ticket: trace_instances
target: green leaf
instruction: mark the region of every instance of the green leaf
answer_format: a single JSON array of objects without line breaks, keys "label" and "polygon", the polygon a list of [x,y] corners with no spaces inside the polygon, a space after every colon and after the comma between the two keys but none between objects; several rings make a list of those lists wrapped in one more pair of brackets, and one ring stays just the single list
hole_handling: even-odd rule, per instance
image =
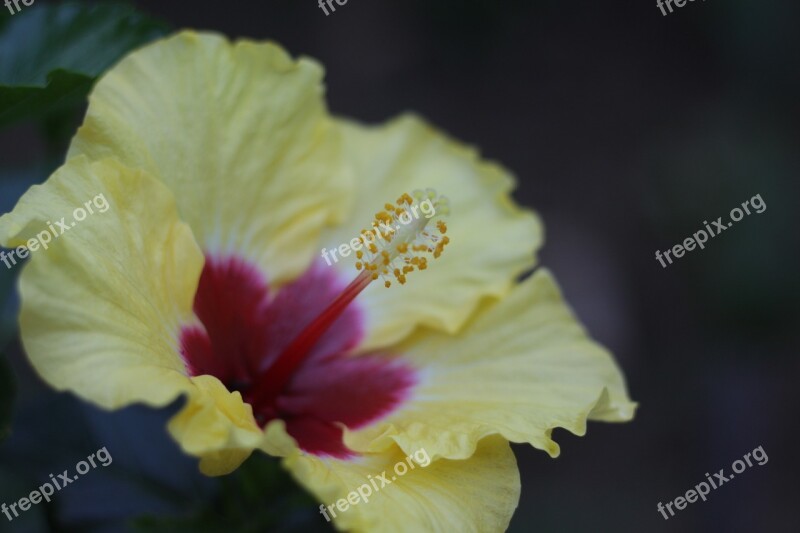
[{"label": "green leaf", "polygon": [[168,33],[168,26],[142,14],[126,4],[113,3],[94,5],[69,3],[56,5],[34,4],[11,16],[4,15],[0,27],[0,126],[55,108],[60,109],[80,103],[84,100],[96,78],[131,50]]},{"label": "green leaf", "polygon": [[256,452],[235,473],[218,479],[220,486],[216,498],[209,502],[193,502],[195,508],[182,517],[148,516],[139,517],[130,523],[130,529],[139,533],[165,533],[175,531],[191,531],[201,533],[215,533],[229,530],[233,525],[238,533],[259,533],[263,531],[274,531],[311,533],[332,531],[332,527],[320,516],[314,499],[296,483],[274,458]]},{"label": "green leaf", "polygon": [[[7,269],[4,263],[0,263],[0,350],[2,350],[11,339],[16,329],[16,310],[12,300],[14,285],[19,269],[13,270]],[[0,247],[0,251],[4,250]]]},{"label": "green leaf", "polygon": [[12,371],[4,355],[0,354],[0,442],[9,435],[10,431],[13,403],[16,387]]}]

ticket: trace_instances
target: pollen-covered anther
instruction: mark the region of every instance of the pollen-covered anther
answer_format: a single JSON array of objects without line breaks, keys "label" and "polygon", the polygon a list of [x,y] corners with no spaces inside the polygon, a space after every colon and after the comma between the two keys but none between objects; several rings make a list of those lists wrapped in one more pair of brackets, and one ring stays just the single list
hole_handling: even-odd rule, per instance
[{"label": "pollen-covered anther", "polygon": [[440,257],[445,247],[450,241],[449,237],[444,236],[437,244],[435,249],[433,253],[434,257],[435,258],[436,258]]},{"label": "pollen-covered anther", "polygon": [[409,194],[405,193],[399,198],[398,197],[397,204],[399,205],[406,204],[410,206],[412,205],[414,201],[412,197]]},{"label": "pollen-covered anther", "polygon": [[362,270],[372,280],[383,278],[385,287],[391,287],[391,277],[401,284],[406,284],[406,275],[417,270],[426,270],[428,266],[427,260],[429,255],[435,259],[441,256],[451,239],[445,236],[447,225],[439,217],[449,213],[449,200],[432,189],[414,191],[412,195],[405,193],[397,198],[396,205],[386,203],[381,211],[377,212],[369,230],[362,230],[360,239],[363,245],[363,251],[356,252],[358,270]]}]

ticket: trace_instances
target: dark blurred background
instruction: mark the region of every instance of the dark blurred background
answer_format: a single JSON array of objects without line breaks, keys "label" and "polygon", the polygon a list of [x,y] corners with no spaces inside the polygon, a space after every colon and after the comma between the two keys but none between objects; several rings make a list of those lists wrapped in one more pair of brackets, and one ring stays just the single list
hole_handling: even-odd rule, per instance
[{"label": "dark blurred background", "polygon": [[[641,404],[634,423],[618,425],[592,423],[583,439],[556,430],[563,454],[556,460],[526,446],[515,447],[522,474],[522,498],[509,531],[566,532],[717,531],[800,532],[797,423],[800,419],[798,178],[800,169],[800,4],[786,0],[690,2],[664,17],[654,1],[457,0],[350,1],[327,17],[313,0],[249,2],[139,0],[136,6],[178,28],[214,29],[229,36],[277,40],[295,54],[316,57],[327,67],[328,100],[334,113],[375,123],[411,109],[510,169],[519,177],[518,201],[542,213],[548,234],[541,261],[556,274],[568,299],[593,336],[611,349],[625,372],[632,398]],[[35,380],[14,339],[12,299],[0,330],[20,385],[12,437],[0,446],[0,501],[12,501],[36,487],[43,474],[63,470],[104,444],[113,455],[116,467],[97,472],[63,493],[64,500],[26,516],[28,531],[119,530],[117,520],[138,517],[137,528],[153,531],[165,525],[152,517],[202,515],[212,525],[215,516],[240,517],[230,530],[252,530],[252,510],[286,497],[299,510],[289,523],[275,524],[275,530],[315,530],[324,525],[305,499],[272,487],[274,463],[258,457],[227,481],[203,479],[163,433],[166,414],[135,408],[116,415],[101,414],[66,395],[53,394]],[[7,212],[32,179],[42,180],[64,154],[63,135],[43,142],[41,122],[22,123],[0,132],[0,212]],[[665,522],[656,504],[670,501],[760,445],[769,458]],[[655,250],[666,250],[759,193],[768,209],[750,216],[664,269],[654,258]],[[1,268],[0,284],[10,284],[9,274]],[[72,131],[81,119],[77,111],[72,118]]]}]

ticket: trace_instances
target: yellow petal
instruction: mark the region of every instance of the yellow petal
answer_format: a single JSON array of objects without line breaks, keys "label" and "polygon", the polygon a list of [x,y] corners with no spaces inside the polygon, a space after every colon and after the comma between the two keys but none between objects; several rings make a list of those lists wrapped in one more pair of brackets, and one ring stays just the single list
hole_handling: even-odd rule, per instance
[{"label": "yellow petal", "polygon": [[184,32],[134,52],[103,76],[92,92],[85,122],[71,145],[70,155],[85,154],[93,159],[112,157],[132,168],[142,168],[164,182],[175,195],[182,219],[189,223],[203,251],[221,255],[235,253],[260,265],[274,285],[295,277],[308,265],[322,226],[341,219],[348,205],[353,179],[342,166],[340,142],[327,115],[323,99],[322,67],[308,59],[295,61],[276,44],[241,41],[231,44],[219,35]]},{"label": "yellow petal", "polygon": [[[0,218],[0,242],[7,246],[18,246],[47,232],[52,240],[47,249],[38,248],[20,276],[21,307],[20,324],[23,343],[33,365],[43,378],[59,390],[69,390],[105,408],[114,409],[137,402],[164,406],[192,387],[177,348],[177,334],[181,324],[191,319],[193,299],[203,260],[189,227],[179,221],[172,196],[160,182],[140,172],[131,171],[112,161],[91,164],[84,158],[75,158],[58,170],[44,185],[31,187],[12,212]],[[102,196],[107,203],[106,212],[96,211],[77,223],[73,211]],[[69,228],[62,236],[59,220]],[[59,237],[53,238],[49,228],[53,226]]]},{"label": "yellow petal", "polygon": [[[543,241],[543,230],[536,215],[515,205],[510,196],[515,181],[508,171],[496,164],[481,160],[476,150],[462,145],[430,127],[417,117],[403,116],[379,127],[367,127],[348,122],[340,122],[348,155],[356,173],[358,186],[353,211],[347,223],[324,235],[323,242],[330,249],[349,242],[368,226],[387,201],[393,203],[403,193],[419,189],[433,188],[450,199],[451,214],[446,220],[451,243],[439,259],[431,261],[427,270],[409,275],[407,284],[386,289],[382,283],[374,283],[359,296],[359,302],[366,310],[368,336],[363,345],[364,350],[389,345],[405,337],[416,327],[421,325],[454,333],[472,313],[483,297],[505,295],[519,274],[535,266],[534,254]],[[354,275],[354,255],[334,265]]]},{"label": "yellow petal", "polygon": [[607,351],[590,339],[563,301],[557,286],[548,272],[538,272],[518,286],[506,299],[485,305],[456,338],[433,332],[420,332],[392,351],[420,369],[421,382],[407,403],[379,423],[358,431],[346,433],[345,441],[352,449],[379,451],[396,443],[406,452],[422,446],[435,457],[466,458],[472,454],[477,442],[488,435],[499,434],[513,442],[528,443],[556,457],[560,447],[550,438],[553,428],[562,427],[577,435],[585,434],[587,419],[595,418],[607,421],[626,421],[632,418],[636,406],[628,398],[622,374]]},{"label": "yellow petal", "polygon": [[296,441],[290,436],[286,430],[286,425],[284,421],[279,419],[275,419],[267,425],[264,432],[265,436],[261,444],[261,450],[275,457],[288,457],[298,452],[299,448]]},{"label": "yellow petal", "polygon": [[192,379],[196,387],[190,395],[186,406],[169,423],[170,432],[186,453],[201,457],[200,468],[207,475],[222,475],[227,474],[238,468],[261,443],[264,437],[254,418],[251,406],[244,402],[239,392],[230,393],[217,378],[210,376],[199,376]]},{"label": "yellow petal", "polygon": [[[267,448],[270,442],[256,424],[250,406],[243,403],[239,393],[229,393],[215,377],[203,376],[190,379],[179,351],[178,334],[182,325],[193,323],[192,305],[204,259],[188,226],[178,220],[176,205],[169,190],[159,181],[141,171],[132,171],[112,160],[90,163],[84,156],[70,160],[42,186],[34,186],[22,198],[13,212],[0,218],[0,243],[18,246],[37,236],[43,241],[53,221],[57,234],[45,248],[38,247],[21,275],[21,336],[26,351],[37,372],[57,390],[68,390],[104,408],[115,409],[139,402],[155,406],[167,405],[183,394],[187,396],[186,406],[171,422],[169,428],[184,450],[201,458],[201,469],[211,476],[233,471],[256,447]],[[73,226],[75,209],[91,206],[95,212]],[[57,221],[69,228],[63,235]]]},{"label": "yellow petal", "polygon": [[[496,436],[481,440],[473,456],[466,460],[451,460],[425,461],[425,450],[418,449],[406,456],[395,446],[380,454],[371,454],[347,461],[320,458],[308,455],[297,455],[286,460],[286,464],[297,480],[321,501],[328,516],[339,529],[357,532],[501,532],[506,530],[519,499],[520,481],[515,458],[507,441]],[[418,464],[414,457],[422,459]]]}]

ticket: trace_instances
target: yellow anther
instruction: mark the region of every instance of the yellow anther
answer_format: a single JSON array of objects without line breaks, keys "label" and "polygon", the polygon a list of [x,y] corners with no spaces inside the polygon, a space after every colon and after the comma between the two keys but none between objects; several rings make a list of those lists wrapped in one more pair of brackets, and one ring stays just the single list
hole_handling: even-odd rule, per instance
[{"label": "yellow anther", "polygon": [[[430,224],[431,219],[446,209],[450,202],[431,188],[424,191],[415,190],[412,195],[404,193],[397,198],[396,206],[388,203],[383,206],[384,210],[377,212],[369,230],[361,230],[363,251],[356,251],[356,269],[366,271],[372,280],[382,278],[386,287],[392,285],[384,276],[393,276],[401,285],[406,283],[406,275],[417,270],[427,270],[427,257],[430,253],[435,259],[440,256],[449,240],[445,235],[447,227],[443,220],[436,219]],[[414,203],[428,202],[434,207],[433,216],[420,217]]]}]

